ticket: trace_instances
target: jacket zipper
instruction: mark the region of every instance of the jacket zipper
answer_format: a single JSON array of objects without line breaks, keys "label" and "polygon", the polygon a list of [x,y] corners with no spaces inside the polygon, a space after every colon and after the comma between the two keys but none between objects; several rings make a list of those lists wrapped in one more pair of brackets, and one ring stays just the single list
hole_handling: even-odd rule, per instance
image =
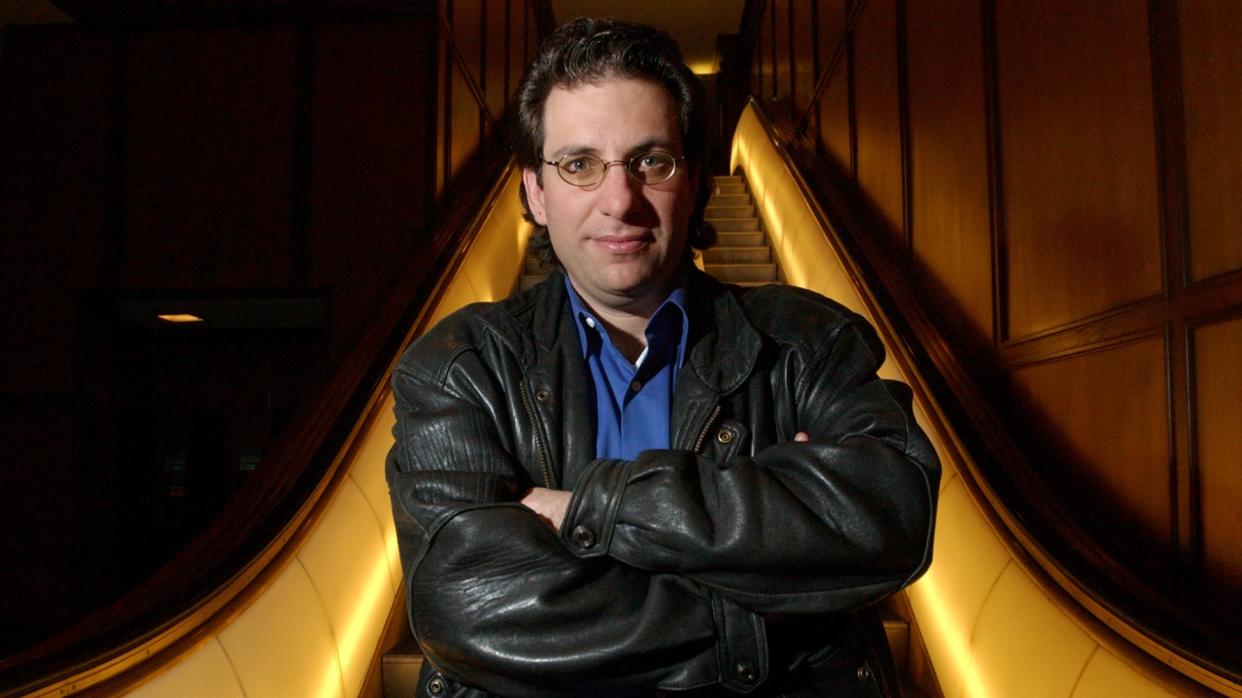
[{"label": "jacket zipper", "polygon": [[524,408],[530,421],[534,438],[540,466],[545,488],[552,489],[548,459],[536,416],[530,401],[525,380],[521,380],[519,390]]},{"label": "jacket zipper", "polygon": [[709,432],[714,422],[719,415],[722,409],[720,404],[716,404],[708,419],[705,423],[694,445],[693,453],[700,453]]}]

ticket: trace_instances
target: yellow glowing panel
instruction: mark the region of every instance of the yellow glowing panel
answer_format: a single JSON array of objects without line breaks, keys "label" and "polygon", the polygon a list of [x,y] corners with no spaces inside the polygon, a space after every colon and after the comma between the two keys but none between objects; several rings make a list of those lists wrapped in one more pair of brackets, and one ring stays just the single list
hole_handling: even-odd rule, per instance
[{"label": "yellow glowing panel", "polygon": [[1133,667],[1105,649],[1101,648],[1096,650],[1074,689],[1073,698],[1089,698],[1107,696],[1125,696],[1129,698],[1159,698],[1176,695],[1158,685],[1140,673]]},{"label": "yellow glowing panel", "polygon": [[323,606],[302,564],[296,562],[285,567],[269,588],[228,627],[219,634],[220,643],[234,668],[236,676],[246,696],[286,696],[327,697],[343,695],[343,684],[332,631]]},{"label": "yellow glowing panel", "polygon": [[203,318],[192,314],[186,314],[163,314],[157,315],[158,319],[168,322],[175,323],[187,323],[204,322]]},{"label": "yellow glowing panel", "polygon": [[390,574],[382,532],[363,493],[352,479],[346,479],[298,556],[309,576],[334,632],[346,695],[356,695],[360,690],[395,593]]},{"label": "yellow glowing panel", "polygon": [[522,219],[520,203],[517,197],[517,189],[520,179],[519,172],[516,168],[510,171],[499,200],[484,222],[476,240],[467,252],[456,275],[452,279],[440,302],[431,314],[431,325],[471,302],[496,300],[506,297],[512,288],[514,279],[520,274],[524,261],[523,257],[531,227]]},{"label": "yellow glowing panel", "polygon": [[370,506],[371,512],[382,531],[389,560],[390,571],[394,590],[400,586],[402,574],[397,554],[396,535],[385,471],[385,463],[388,452],[393,444],[392,430],[395,422],[393,395],[388,393],[362,440],[362,445],[352,463],[349,476],[358,486]]},{"label": "yellow glowing panel", "polygon": [[924,635],[945,696],[974,696],[987,695],[977,668],[971,664],[971,633],[980,612],[1000,575],[1012,562],[1007,550],[1003,547],[979,512],[961,480],[953,477],[940,496],[932,566],[926,575],[909,588],[908,595]]},{"label": "yellow glowing panel", "polygon": [[947,590],[935,574],[928,573],[909,589],[908,594],[919,596],[922,602],[916,610],[919,626],[930,653],[944,695],[955,698],[959,696],[980,697],[989,695],[977,667],[972,663],[969,638],[970,628],[957,623],[951,616],[949,605],[945,600]]},{"label": "yellow glowing panel", "polygon": [[980,612],[972,638],[972,659],[991,695],[1007,697],[1036,696],[1069,696],[1097,645],[1065,612],[1053,602],[1017,564],[1012,564],[1002,574]]},{"label": "yellow glowing panel", "polygon": [[522,272],[526,239],[529,234],[529,226],[522,220],[521,207],[518,196],[519,172],[516,168],[508,172],[504,186],[494,207],[488,214],[481,227],[478,236],[464,259],[459,273],[466,275],[477,296],[477,301],[493,301],[502,299],[508,296],[513,286],[513,280]]},{"label": "yellow glowing panel", "polygon": [[218,641],[213,637],[176,663],[126,695],[144,698],[163,698],[176,695],[180,698],[243,698],[244,694],[228,660]]}]

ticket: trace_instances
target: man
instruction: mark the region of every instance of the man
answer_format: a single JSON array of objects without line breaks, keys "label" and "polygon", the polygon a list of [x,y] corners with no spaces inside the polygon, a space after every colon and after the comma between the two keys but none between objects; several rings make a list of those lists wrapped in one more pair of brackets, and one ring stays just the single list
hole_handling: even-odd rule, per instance
[{"label": "man", "polygon": [[912,580],[928,565],[939,469],[934,453],[914,423],[907,387],[875,378],[883,348],[864,320],[815,293],[775,286],[756,289],[725,287],[693,268],[691,246],[711,244],[703,230],[703,110],[699,87],[670,38],[652,28],[578,19],[549,36],[519,89],[515,147],[523,172],[523,201],[538,230],[532,242],[563,268],[537,287],[498,303],[473,305],[451,316],[410,347],[394,374],[398,421],[388,474],[407,586],[411,625],[426,654],[419,695],[651,695],[660,690],[699,693],[877,695],[878,668],[867,649],[876,625],[857,612]]}]

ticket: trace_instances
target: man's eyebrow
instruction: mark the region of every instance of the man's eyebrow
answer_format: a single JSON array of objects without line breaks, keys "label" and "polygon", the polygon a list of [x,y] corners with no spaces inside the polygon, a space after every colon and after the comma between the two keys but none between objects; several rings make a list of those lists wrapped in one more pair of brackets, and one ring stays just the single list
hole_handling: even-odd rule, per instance
[{"label": "man's eyebrow", "polygon": [[[653,137],[645,140],[631,147],[626,154],[627,158],[654,149],[673,151],[675,143],[669,138]],[[556,162],[565,157],[571,155],[591,154],[602,158],[599,149],[592,146],[580,145],[567,145],[555,151],[548,157],[549,161]]]},{"label": "man's eyebrow", "polygon": [[587,154],[598,155],[598,150],[594,147],[582,145],[569,145],[561,148],[551,154],[548,160],[555,162],[568,155],[576,155]]},{"label": "man's eyebrow", "polygon": [[656,148],[669,151],[673,150],[673,141],[666,138],[651,138],[642,142],[631,148],[630,154],[637,154]]}]

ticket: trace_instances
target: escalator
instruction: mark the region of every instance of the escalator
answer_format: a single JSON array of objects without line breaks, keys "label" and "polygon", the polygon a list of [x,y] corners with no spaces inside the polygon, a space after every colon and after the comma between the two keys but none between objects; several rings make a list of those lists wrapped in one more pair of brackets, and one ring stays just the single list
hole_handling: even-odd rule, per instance
[{"label": "escalator", "polygon": [[[703,256],[707,269],[731,281],[749,284],[778,280],[824,293],[871,320],[890,352],[880,375],[908,382],[915,393],[917,418],[938,448],[943,465],[934,562],[926,575],[890,603],[888,628],[900,669],[918,693],[952,696],[1083,696],[1198,695],[1213,691],[1242,696],[1239,685],[1102,621],[1033,550],[1038,550],[978,473],[973,456],[912,343],[907,318],[892,317],[870,277],[841,240],[837,216],[826,213],[760,110],[752,103],[736,128],[731,168],[738,179],[720,181],[710,213],[727,244]],[[204,601],[140,641],[120,646],[66,670],[29,680],[16,694],[46,696],[78,692],[156,696],[377,696],[416,675],[419,658],[408,639],[395,534],[384,476],[384,459],[392,440],[393,402],[386,380],[379,380],[360,403],[352,404],[348,427],[323,478],[307,493],[299,512],[240,573],[231,576]],[[535,280],[523,254],[529,227],[523,222],[516,192],[519,178],[511,165],[479,204],[442,274],[404,330],[401,345],[466,303],[498,299]],[[372,360],[392,368],[400,350]]]}]

